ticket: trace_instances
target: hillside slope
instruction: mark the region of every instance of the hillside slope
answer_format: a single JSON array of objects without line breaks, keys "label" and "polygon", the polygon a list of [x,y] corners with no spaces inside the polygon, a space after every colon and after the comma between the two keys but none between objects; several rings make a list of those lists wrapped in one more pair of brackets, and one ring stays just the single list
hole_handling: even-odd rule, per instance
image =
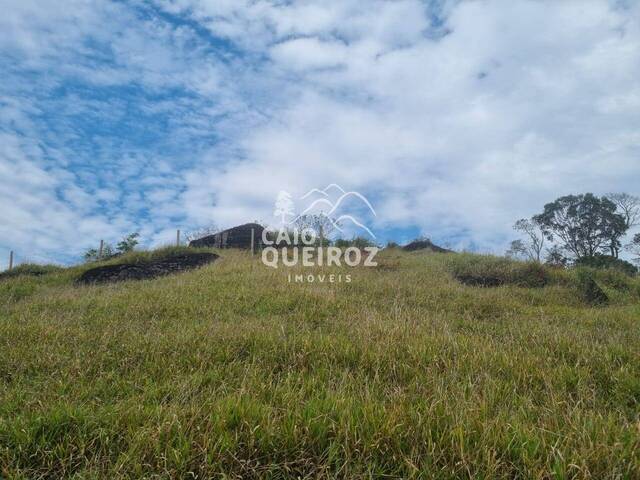
[{"label": "hillside slope", "polygon": [[433,478],[640,478],[640,311],[637,280],[616,291],[607,291],[612,300],[608,307],[591,308],[579,299],[570,285],[559,281],[542,288],[507,286],[484,288],[462,285],[449,273],[453,255],[384,251],[378,268],[324,269],[353,276],[351,283],[288,283],[286,271],[265,268],[257,256],[226,250],[216,263],[190,272],[158,279],[83,287],[74,283],[86,266],[35,277],[17,277],[0,282],[0,476],[30,478],[43,477],[110,478],[243,476],[368,478],[381,476]]}]

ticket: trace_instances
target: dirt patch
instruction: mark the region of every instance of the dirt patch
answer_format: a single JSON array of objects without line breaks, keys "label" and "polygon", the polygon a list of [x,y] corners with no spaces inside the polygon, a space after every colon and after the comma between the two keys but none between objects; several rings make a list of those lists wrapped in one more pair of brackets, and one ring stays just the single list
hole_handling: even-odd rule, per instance
[{"label": "dirt patch", "polygon": [[212,253],[188,253],[145,263],[109,265],[93,268],[84,272],[78,280],[79,283],[87,284],[149,279],[197,268],[213,262],[220,256]]},{"label": "dirt patch", "polygon": [[506,282],[502,279],[497,277],[490,276],[470,275],[456,275],[455,278],[460,282],[464,284],[469,286],[484,287],[496,287],[500,286],[505,285]]}]

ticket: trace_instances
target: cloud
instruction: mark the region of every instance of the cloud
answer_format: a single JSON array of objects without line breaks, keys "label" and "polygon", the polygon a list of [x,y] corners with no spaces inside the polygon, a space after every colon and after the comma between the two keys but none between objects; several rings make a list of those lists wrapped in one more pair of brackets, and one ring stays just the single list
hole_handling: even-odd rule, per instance
[{"label": "cloud", "polygon": [[287,189],[297,198],[309,189],[335,182],[366,194],[379,214],[368,219],[380,239],[413,229],[439,240],[500,252],[510,239],[513,220],[539,212],[543,204],[565,193],[623,191],[639,194],[640,112],[636,107],[640,96],[640,8],[637,4],[602,0],[551,2],[518,1],[306,0],[301,2],[201,0],[106,2],[77,1],[62,10],[55,2],[14,2],[0,21],[0,63],[7,78],[0,87],[0,132],[5,140],[0,155],[0,171],[18,179],[2,191],[2,201],[13,206],[12,218],[0,231],[0,256],[11,248],[65,261],[76,257],[83,246],[138,230],[149,245],[171,241],[175,229],[197,228],[211,222],[224,226],[251,220],[273,221],[273,202],[278,191]]},{"label": "cloud", "polygon": [[[275,107],[278,119],[244,135],[244,160],[226,170],[214,183],[220,194],[214,211],[220,216],[244,203],[253,212],[261,202],[244,200],[241,187],[254,177],[265,201],[281,188],[304,189],[334,181],[346,183],[373,195],[382,203],[383,225],[416,224],[427,234],[442,236],[463,232],[483,249],[499,249],[506,243],[513,219],[535,213],[546,202],[564,193],[589,190],[600,192],[623,189],[634,191],[640,169],[634,159],[639,146],[634,133],[638,125],[638,114],[622,115],[610,106],[622,104],[619,95],[637,89],[639,31],[630,11],[605,2],[546,2],[463,2],[451,9],[445,23],[448,34],[415,36],[416,28],[403,44],[388,31],[359,29],[360,17],[352,11],[347,24],[312,32],[317,36],[286,40],[268,47],[275,64],[268,67],[287,78],[282,86],[292,98],[287,105]],[[378,20],[392,30],[394,17],[381,12]],[[334,39],[349,29],[348,41],[341,43]],[[426,25],[427,9],[422,9],[421,22]]]}]

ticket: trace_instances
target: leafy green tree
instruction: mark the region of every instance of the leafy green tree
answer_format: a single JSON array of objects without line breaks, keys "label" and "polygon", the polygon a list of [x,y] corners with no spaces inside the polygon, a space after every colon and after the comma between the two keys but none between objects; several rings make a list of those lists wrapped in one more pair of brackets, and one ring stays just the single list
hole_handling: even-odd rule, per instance
[{"label": "leafy green tree", "polygon": [[549,241],[559,239],[564,250],[577,259],[584,257],[592,257],[601,251],[607,251],[616,252],[620,247],[620,239],[627,230],[626,222],[622,215],[616,213],[617,206],[607,198],[600,198],[590,193],[585,194],[564,196],[546,205],[542,214],[533,217],[534,221],[538,223]]},{"label": "leafy green tree", "polygon": [[134,249],[138,243],[139,233],[136,232],[128,235],[119,242],[116,247],[118,254],[126,253],[134,250]]},{"label": "leafy green tree", "polygon": [[91,262],[112,257],[114,254],[113,247],[109,244],[103,244],[102,255],[100,255],[99,249],[92,248],[87,250],[83,255],[84,260],[87,262]]}]

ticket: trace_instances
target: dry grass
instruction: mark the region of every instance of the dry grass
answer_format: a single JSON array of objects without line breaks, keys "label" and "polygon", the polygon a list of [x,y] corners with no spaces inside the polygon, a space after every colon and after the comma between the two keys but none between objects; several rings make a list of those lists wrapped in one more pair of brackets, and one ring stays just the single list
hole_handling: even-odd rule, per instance
[{"label": "dry grass", "polygon": [[637,280],[630,280],[627,290],[605,287],[613,300],[609,306],[595,309],[584,305],[569,282],[556,281],[543,288],[463,286],[450,275],[452,255],[408,254],[394,250],[380,254],[380,269],[331,270],[352,275],[352,284],[288,284],[285,271],[268,269],[245,253],[225,251],[221,260],[200,270],[150,281],[83,287],[72,283],[85,266],[38,277],[20,277],[0,282],[0,478],[249,478],[253,477],[426,478],[640,478],[640,311]]}]

